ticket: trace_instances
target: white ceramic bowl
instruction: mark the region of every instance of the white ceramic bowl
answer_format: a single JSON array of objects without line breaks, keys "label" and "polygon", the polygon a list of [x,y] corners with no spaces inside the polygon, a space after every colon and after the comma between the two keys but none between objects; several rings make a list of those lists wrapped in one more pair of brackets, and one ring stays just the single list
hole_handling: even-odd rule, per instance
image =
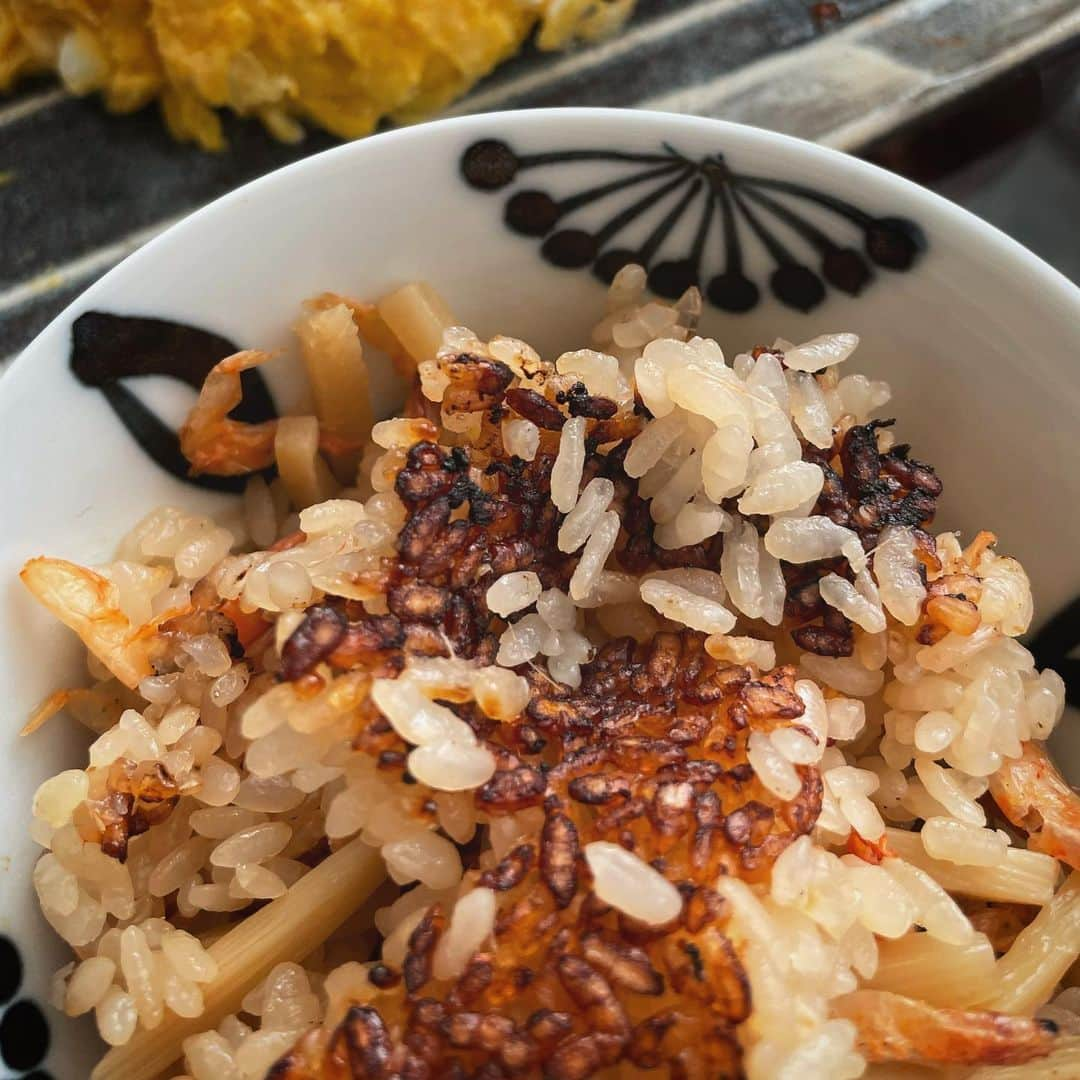
[{"label": "white ceramic bowl", "polygon": [[[852,367],[892,382],[899,433],[945,480],[942,527],[992,528],[1024,562],[1033,580],[1040,623],[1062,610],[1080,593],[1080,561],[1075,556],[1080,480],[1073,435],[1080,412],[1080,291],[1030,253],[978,219],[916,186],[850,157],[769,132],[685,116],[586,109],[473,116],[394,132],[320,154],[252,183],[184,220],[105,276],[51,324],[0,381],[0,668],[5,724],[0,769],[0,1003],[0,1043],[11,1075],[86,1076],[98,1050],[88,1022],[66,1022],[44,1005],[49,976],[68,957],[37,912],[29,877],[37,852],[26,835],[31,796],[43,777],[81,762],[86,739],[61,717],[29,739],[16,738],[24,717],[50,690],[85,678],[75,639],[34,606],[15,577],[24,559],[43,552],[92,563],[107,558],[116,539],[150,507],[165,502],[228,512],[230,498],[177,480],[152,462],[118,417],[133,395],[174,428],[194,394],[174,377],[146,374],[103,389],[80,381],[69,364],[72,323],[87,310],[160,317],[205,327],[244,346],[289,348],[289,326],[301,299],[327,289],[369,298],[409,279],[427,278],[447,296],[461,321],[484,335],[508,332],[549,351],[580,343],[601,306],[604,288],[588,264],[598,252],[602,268],[644,249],[662,289],[696,278],[722,306],[707,303],[704,329],[731,350],[783,337],[799,341],[824,331],[854,330],[863,340]],[[272,368],[267,374],[280,409],[295,404],[302,390]],[[1061,618],[1047,649],[1066,651],[1080,616]],[[396,389],[390,377],[380,380],[381,405],[392,409]],[[46,1061],[36,1026],[43,1011],[51,1037]],[[81,372],[84,382],[109,382],[118,371]],[[707,204],[715,211],[702,241]],[[735,239],[723,229],[729,207]]]}]

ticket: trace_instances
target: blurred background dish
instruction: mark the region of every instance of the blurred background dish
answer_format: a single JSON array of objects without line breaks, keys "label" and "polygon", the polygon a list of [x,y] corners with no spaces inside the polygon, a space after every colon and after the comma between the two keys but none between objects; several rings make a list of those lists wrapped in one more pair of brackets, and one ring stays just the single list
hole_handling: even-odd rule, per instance
[{"label": "blurred background dish", "polygon": [[99,94],[110,111],[129,114],[156,100],[171,135],[209,150],[222,150],[228,144],[218,111],[259,119],[271,135],[286,143],[303,140],[305,122],[345,139],[368,135],[383,117],[405,122],[422,118],[453,101],[529,39],[542,52],[608,36],[626,20],[636,0],[418,0],[394,4],[367,2],[338,5],[302,0],[267,8],[256,0],[233,0],[197,5],[180,0],[115,0],[90,7],[73,6],[63,0],[3,0],[0,9],[0,88],[36,73],[55,73],[73,95]]}]

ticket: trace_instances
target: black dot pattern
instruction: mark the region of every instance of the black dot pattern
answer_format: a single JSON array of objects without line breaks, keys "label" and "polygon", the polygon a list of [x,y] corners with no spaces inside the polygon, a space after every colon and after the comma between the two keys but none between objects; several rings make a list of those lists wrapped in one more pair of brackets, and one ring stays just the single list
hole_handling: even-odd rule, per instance
[{"label": "black dot pattern", "polygon": [[484,190],[496,190],[510,184],[516,176],[520,163],[516,155],[506,143],[499,140],[483,140],[472,145],[466,152],[462,160],[461,167],[465,179],[471,186]]},{"label": "black dot pattern", "polygon": [[826,281],[834,287],[852,295],[858,295],[873,279],[873,274],[860,253],[850,248],[834,248],[827,253],[822,262],[822,274]]},{"label": "black dot pattern", "polygon": [[23,973],[22,962],[17,948],[10,938],[0,935],[0,1005],[5,1004],[11,1000],[17,992],[22,980]]},{"label": "black dot pattern", "polygon": [[776,270],[770,277],[770,284],[774,293],[785,305],[807,312],[822,302],[825,296],[825,288],[820,278],[806,266],[795,264],[787,264]]},{"label": "black dot pattern", "polygon": [[541,237],[548,234],[562,215],[558,203],[545,192],[528,190],[519,192],[512,196],[507,204],[505,215],[506,224],[514,231],[527,236]]},{"label": "black dot pattern", "polygon": [[7,1066],[18,1071],[32,1069],[43,1061],[48,1051],[49,1043],[49,1032],[47,1022],[40,1008],[34,1002],[23,998],[8,1008],[0,1021],[0,1055]]},{"label": "black dot pattern", "polygon": [[595,275],[606,284],[610,284],[621,269],[633,263],[642,261],[640,253],[636,250],[616,248],[604,252],[595,262],[593,267]]},{"label": "black dot pattern", "polygon": [[594,261],[597,254],[597,244],[595,238],[589,233],[581,230],[572,229],[561,231],[550,236],[543,245],[542,252],[545,258],[556,266],[567,268],[584,268]]},{"label": "black dot pattern", "polygon": [[927,245],[925,236],[920,228],[912,222],[902,218],[889,217],[877,219],[867,226],[865,237],[866,250],[870,257],[877,265],[896,271],[905,271],[910,269]]},{"label": "black dot pattern", "polygon": [[689,288],[698,284],[699,277],[697,267],[691,259],[682,259],[662,262],[650,269],[648,279],[650,288],[659,295],[668,299],[677,299]]},{"label": "black dot pattern", "polygon": [[711,303],[722,310],[732,313],[742,313],[751,310],[759,303],[760,291],[757,285],[743,274],[730,271],[710,279],[706,289],[706,295]]},{"label": "black dot pattern", "polygon": [[0,1019],[0,1061],[10,1069],[25,1074],[21,1080],[51,1080],[49,1074],[37,1068],[47,1056],[50,1040],[47,1020],[37,1004],[26,998],[14,1000],[22,983],[24,968],[18,948],[13,940],[0,934],[0,1006],[7,1006]]}]

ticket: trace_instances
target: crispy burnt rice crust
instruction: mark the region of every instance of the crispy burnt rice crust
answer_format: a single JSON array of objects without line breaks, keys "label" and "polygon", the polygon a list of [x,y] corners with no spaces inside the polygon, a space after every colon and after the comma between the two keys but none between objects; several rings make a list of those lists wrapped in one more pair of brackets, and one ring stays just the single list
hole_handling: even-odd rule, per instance
[{"label": "crispy burnt rice crust", "polygon": [[[527,664],[520,668],[534,691],[528,707],[513,723],[493,722],[473,705],[451,705],[496,756],[498,771],[475,795],[476,807],[491,817],[535,808],[540,827],[477,880],[499,896],[493,949],[475,954],[461,978],[449,983],[432,981],[432,956],[447,919],[436,905],[413,930],[401,970],[379,964],[368,975],[378,992],[372,1004],[354,1006],[336,1026],[310,1032],[271,1072],[275,1079],[546,1076],[556,1080],[585,1078],[621,1061],[683,1077],[738,1077],[742,1053],[733,1031],[752,1008],[748,980],[724,928],[727,905],[709,885],[722,873],[762,881],[781,850],[814,827],[823,787],[816,767],[800,766],[801,791],[783,802],[761,785],[745,756],[748,733],[797,724],[804,710],[789,666],[755,679],[750,668],[714,660],[704,650],[704,634],[661,632],[648,642],[610,639],[582,669],[582,686],[574,691]],[[371,617],[347,602],[314,606],[282,651],[282,677],[303,681],[318,663],[385,676],[402,671],[409,655],[493,660],[498,641],[484,595],[502,574],[531,569],[545,587],[565,588],[577,560],[559,552],[555,537],[562,519],[549,497],[555,444],[543,445],[532,463],[503,454],[495,425],[509,410],[554,433],[573,415],[593,417],[584,475],[611,478],[627,535],[615,558],[627,570],[718,565],[718,541],[673,551],[655,545],[647,505],[622,467],[626,443],[645,417],[641,406],[617,419],[615,402],[588,396],[580,383],[554,403],[527,389],[503,393],[510,380],[497,364],[464,356],[449,368],[451,383],[444,399],[487,410],[480,451],[420,441],[409,449],[393,486],[408,510],[394,559],[371,584],[386,593],[389,614]],[[879,455],[872,425],[850,430],[839,450],[862,467],[857,486],[832,473],[819,511],[856,526],[868,549],[885,523],[928,521],[940,486],[929,467],[909,465],[902,450]],[[597,899],[581,851],[597,839],[616,842],[659,870],[684,897],[682,913],[671,925],[640,924]],[[830,634],[850,640],[850,623],[813,625],[825,609],[816,595],[816,577],[842,566],[834,560],[800,568],[789,594],[797,635]],[[354,742],[387,769],[403,770],[407,746],[375,711]]]},{"label": "crispy burnt rice crust", "polygon": [[[543,587],[565,589],[577,559],[559,551],[555,542],[562,516],[550,501],[551,445],[531,462],[497,456],[494,427],[509,408],[547,431],[559,431],[567,416],[535,391],[516,388],[504,396],[487,368],[500,366],[489,360],[476,360],[477,374],[459,362],[455,374],[476,379],[487,391],[468,404],[490,409],[484,487],[469,479],[471,456],[462,446],[447,450],[427,441],[412,446],[394,487],[409,511],[399,542],[400,560],[371,583],[386,591],[391,616],[342,625],[341,648],[360,656],[385,642],[428,657],[452,655],[490,662],[496,646],[484,597],[489,584],[504,574],[527,569],[538,574]],[[924,529],[932,522],[943,485],[931,466],[911,458],[906,443],[879,452],[876,432],[893,424],[892,419],[853,426],[837,437],[835,446],[826,452],[803,443],[803,460],[820,466],[826,480],[813,512],[855,531],[866,551],[872,551],[883,528],[891,525],[913,527],[919,557],[926,568],[939,569],[933,538]],[[598,475],[615,483],[614,510],[619,514],[625,534],[614,554],[620,566],[634,575],[658,568],[713,568],[719,565],[724,534],[685,548],[669,549],[657,545],[648,504],[622,466],[628,444],[647,412],[638,402],[634,414],[615,423],[597,423],[589,434],[583,483]],[[786,588],[785,625],[799,649],[825,656],[850,656],[854,648],[852,622],[821,599],[817,581],[828,572],[852,576],[846,558],[782,564]],[[617,405],[608,399],[588,396],[579,382],[564,396],[571,414],[613,418]],[[307,627],[286,655],[288,678],[295,678],[330,654],[305,643]],[[607,453],[597,453],[598,444],[619,440]],[[843,476],[828,464],[837,455],[843,464]],[[769,521],[758,521],[762,534]]]},{"label": "crispy burnt rice crust", "polygon": [[[893,419],[853,426],[837,438],[833,449],[824,451],[804,443],[803,459],[819,466],[824,474],[824,486],[813,511],[855,531],[866,551],[872,550],[885,526],[912,527],[924,566],[938,569],[934,540],[925,530],[934,517],[943,485],[931,466],[909,457],[910,447],[901,443],[882,453],[878,448],[877,431],[893,426]],[[822,600],[816,582],[827,572],[845,573],[846,560],[800,564],[783,564],[787,594],[783,613],[796,645],[808,652],[833,657],[853,655],[852,622]],[[842,474],[830,466],[830,460],[838,456],[842,465]]]},{"label": "crispy burnt rice crust", "polygon": [[[312,1032],[274,1069],[273,1077],[427,1077],[543,1075],[561,1080],[585,1077],[622,1060],[644,1068],[667,1066],[674,1077],[740,1076],[740,1051],[732,1030],[751,1009],[748,981],[723,927],[727,906],[709,886],[722,873],[760,880],[786,845],[813,828],[823,790],[817,768],[802,767],[802,789],[793,801],[778,800],[759,784],[745,758],[747,735],[795,720],[804,710],[786,667],[756,681],[745,667],[717,664],[704,653],[701,634],[662,634],[645,647],[620,639],[603,646],[577,692],[536,697],[520,723],[497,725],[469,706],[458,711],[495,752],[499,770],[475,795],[477,806],[492,816],[535,808],[543,812],[538,837],[518,843],[495,867],[478,874],[478,885],[498,893],[494,949],[476,954],[459,980],[432,985],[431,961],[447,920],[436,905],[412,932],[402,970],[376,966],[368,976],[381,992],[374,1005],[354,1007],[335,1029]],[[680,917],[667,926],[647,926],[619,913],[593,895],[581,849],[595,840],[611,840],[634,852],[676,885],[684,900]],[[376,720],[357,741],[381,755],[403,745]]]}]

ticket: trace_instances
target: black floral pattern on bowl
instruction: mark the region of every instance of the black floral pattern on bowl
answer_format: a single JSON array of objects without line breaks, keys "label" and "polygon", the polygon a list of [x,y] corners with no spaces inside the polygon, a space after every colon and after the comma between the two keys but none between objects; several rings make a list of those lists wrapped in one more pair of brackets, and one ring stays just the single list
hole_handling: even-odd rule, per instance
[{"label": "black floral pattern on bowl", "polygon": [[[247,477],[191,476],[189,464],[181,452],[178,435],[147,407],[127,381],[154,375],[174,379],[198,391],[214,364],[240,350],[233,342],[207,330],[174,321],[90,311],[77,318],[73,323],[70,368],[82,384],[100,390],[117,417],[150,458],[176,479],[209,490],[232,493],[242,493]],[[235,419],[255,424],[277,416],[272,396],[261,374],[253,368],[242,373],[243,400],[229,415]]]},{"label": "black floral pattern on bowl", "polygon": [[[460,159],[461,174],[472,188],[490,193],[511,187],[523,172],[553,166],[567,168],[582,162],[610,164],[617,172],[612,179],[558,199],[540,188],[519,188],[505,202],[504,221],[515,233],[541,240],[541,254],[550,264],[569,269],[591,268],[600,279],[609,283],[623,266],[635,262],[647,267],[649,287],[658,295],[673,299],[695,284],[715,307],[734,313],[748,312],[759,304],[762,288],[745,270],[747,244],[752,241],[762,246],[773,266],[767,283],[774,296],[785,305],[807,313],[825,300],[828,287],[856,296],[874,280],[877,269],[901,273],[911,269],[927,246],[923,232],[914,222],[898,216],[874,216],[844,200],[799,183],[737,172],[720,153],[694,161],[666,144],[659,153],[630,153],[602,150],[573,150],[518,155],[504,140],[488,139],[470,144]],[[688,249],[670,250],[672,232],[688,214],[697,216]],[[628,226],[640,219],[652,229],[633,247],[618,243]],[[808,206],[826,210],[836,223],[828,232],[805,213]],[[589,208],[608,213],[603,220],[584,222]]]},{"label": "black floral pattern on bowl", "polygon": [[11,938],[0,934],[0,1069],[24,1080],[50,1080],[49,1074],[39,1068],[47,1056],[50,1040],[48,1023],[41,1008],[32,1000],[17,996],[23,980],[23,963],[17,946]]}]

